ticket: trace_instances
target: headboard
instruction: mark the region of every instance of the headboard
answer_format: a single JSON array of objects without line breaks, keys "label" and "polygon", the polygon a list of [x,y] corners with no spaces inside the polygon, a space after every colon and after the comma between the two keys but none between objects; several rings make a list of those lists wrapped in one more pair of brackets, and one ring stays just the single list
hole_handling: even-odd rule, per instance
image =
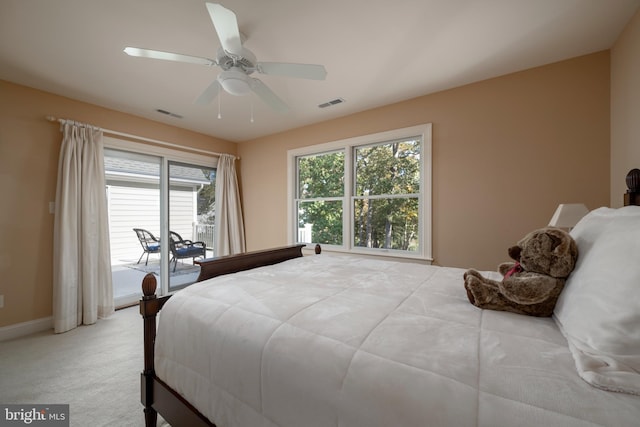
[{"label": "headboard", "polygon": [[635,205],[640,205],[640,169],[632,169],[626,176],[627,191],[624,195],[624,206]]}]

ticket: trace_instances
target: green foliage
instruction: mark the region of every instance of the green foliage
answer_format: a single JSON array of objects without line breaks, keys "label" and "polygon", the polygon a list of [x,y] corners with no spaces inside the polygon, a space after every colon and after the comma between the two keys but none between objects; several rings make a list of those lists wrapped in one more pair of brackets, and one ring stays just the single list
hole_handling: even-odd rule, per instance
[{"label": "green foliage", "polygon": [[312,242],[335,245],[342,245],[343,225],[343,217],[342,200],[337,201],[313,201],[309,202],[301,201],[298,206],[299,210],[299,214],[300,226],[304,228],[304,224],[313,224]]},{"label": "green foliage", "polygon": [[[418,195],[420,191],[420,140],[409,139],[354,148],[355,176],[353,213],[354,217],[354,246],[418,251]],[[312,242],[342,245],[342,222],[343,211],[342,204],[345,194],[344,183],[345,157],[343,151],[298,158],[298,221],[300,228],[307,224],[313,224]]]},{"label": "green foliage", "polygon": [[418,194],[420,190],[420,141],[413,140],[397,141],[358,148],[355,150],[356,168],[356,199],[354,203],[354,246],[414,251],[418,249]]},{"label": "green foliage", "polygon": [[409,194],[419,193],[420,185],[420,142],[415,140],[393,142],[358,148],[355,150],[356,166],[356,196]]},{"label": "green foliage", "polygon": [[354,246],[376,248],[380,248],[409,251],[418,251],[418,197],[394,198],[373,199],[367,198],[354,200]]},{"label": "green foliage", "polygon": [[313,233],[312,238],[313,242],[328,244],[342,245],[342,222],[343,212],[341,200],[309,200],[307,199],[327,198],[336,197],[341,199],[344,195],[344,151],[340,151],[317,155],[298,158],[298,190],[301,201],[298,206],[298,216],[299,226],[302,227],[306,224],[313,224]]},{"label": "green foliage", "polygon": [[344,151],[335,152],[318,155],[302,157],[298,159],[298,184],[299,198],[303,199],[323,197],[342,197],[344,194]]},{"label": "green foliage", "polygon": [[211,183],[210,185],[204,185],[202,189],[198,192],[197,205],[198,222],[204,224],[215,224],[215,195],[216,173],[216,169],[203,168],[202,170],[203,174],[209,178]]}]

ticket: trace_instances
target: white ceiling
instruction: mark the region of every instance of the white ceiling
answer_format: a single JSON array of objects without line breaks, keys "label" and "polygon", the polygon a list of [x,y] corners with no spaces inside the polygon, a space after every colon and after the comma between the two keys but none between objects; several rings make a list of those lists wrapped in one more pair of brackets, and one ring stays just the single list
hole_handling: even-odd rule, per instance
[{"label": "white ceiling", "polygon": [[[123,53],[123,47],[132,46],[214,58],[220,44],[203,0],[0,0],[0,78],[5,80],[233,141],[244,141],[516,71],[610,48],[640,5],[640,0],[225,0],[219,2],[236,13],[240,30],[246,38],[244,45],[262,61],[323,64],[329,73],[325,82],[255,74],[291,107],[286,116],[272,111],[255,96],[236,97],[223,93],[220,99],[222,119],[218,119],[218,100],[205,107],[192,103],[217,75],[220,68],[130,57]],[[340,97],[347,102],[321,110],[318,104]],[[160,108],[182,116],[181,120],[155,111]],[[252,107],[254,122],[250,122]]]}]

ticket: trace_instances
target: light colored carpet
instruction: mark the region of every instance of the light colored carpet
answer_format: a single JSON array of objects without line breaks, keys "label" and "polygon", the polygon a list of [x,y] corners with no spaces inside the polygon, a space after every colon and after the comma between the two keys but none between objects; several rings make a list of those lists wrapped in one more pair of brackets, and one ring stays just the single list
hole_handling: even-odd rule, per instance
[{"label": "light colored carpet", "polygon": [[[140,402],[140,373],[143,368],[143,328],[138,306],[120,310],[107,319],[100,319],[95,325],[83,326],[62,334],[44,332],[0,343],[0,402],[4,404],[70,404],[70,425],[75,427],[102,426],[118,426],[127,427],[144,426],[143,408]],[[168,426],[159,418],[158,426]]]}]

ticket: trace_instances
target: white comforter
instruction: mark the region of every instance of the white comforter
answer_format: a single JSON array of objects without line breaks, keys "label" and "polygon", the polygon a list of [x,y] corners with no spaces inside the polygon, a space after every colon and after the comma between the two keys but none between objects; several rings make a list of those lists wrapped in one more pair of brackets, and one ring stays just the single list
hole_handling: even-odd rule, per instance
[{"label": "white comforter", "polygon": [[190,286],[172,296],[161,312],[156,343],[156,373],[219,427],[408,426],[490,426],[640,426],[640,397],[599,390],[580,380],[566,342],[553,320],[478,309],[467,302],[462,276],[465,270],[324,254],[294,259],[281,264],[217,278]]}]

